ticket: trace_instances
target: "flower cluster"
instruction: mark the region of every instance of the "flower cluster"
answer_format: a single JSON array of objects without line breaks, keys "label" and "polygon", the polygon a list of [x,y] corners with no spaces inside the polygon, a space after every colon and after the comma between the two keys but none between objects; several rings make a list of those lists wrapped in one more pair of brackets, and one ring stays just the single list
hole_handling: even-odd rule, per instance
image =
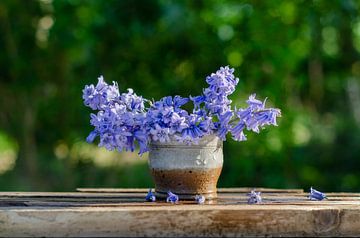
[{"label": "flower cluster", "polygon": [[127,93],[119,93],[118,85],[114,82],[113,85],[107,85],[102,76],[98,78],[98,83],[95,87],[94,85],[86,86],[83,93],[84,104],[94,110],[98,110],[97,114],[92,113],[90,122],[94,127],[94,129],[87,138],[87,142],[92,143],[98,135],[100,138],[99,146],[104,146],[106,149],[111,150],[117,149],[118,151],[127,150],[134,151],[135,147],[135,141],[138,142],[141,154],[147,151],[148,138],[143,123],[145,119],[145,107],[144,105],[147,100],[135,94],[132,89],[128,89]]},{"label": "flower cluster", "polygon": [[[141,154],[148,151],[148,146],[151,141],[168,142],[173,138],[185,144],[193,144],[206,135],[215,134],[222,140],[226,140],[226,136],[229,132],[236,141],[246,141],[245,130],[253,131],[257,133],[267,125],[277,125],[276,120],[281,114],[279,109],[265,107],[266,100],[262,102],[255,98],[255,94],[251,95],[247,101],[247,108],[232,109],[231,101],[228,97],[234,92],[239,79],[234,76],[234,69],[227,67],[221,67],[217,72],[205,78],[209,85],[201,95],[185,97],[177,96],[168,96],[156,101],[150,101],[138,96],[130,89],[125,93],[119,94],[118,84],[109,85],[105,82],[102,76],[98,78],[98,84],[86,86],[83,91],[84,104],[97,112],[96,114],[91,114],[91,124],[95,128],[86,139],[89,143],[94,141],[96,137],[100,138],[99,146],[103,146],[109,150],[134,150],[137,142]],[[183,104],[193,102],[194,109],[190,113],[182,108]]]}]

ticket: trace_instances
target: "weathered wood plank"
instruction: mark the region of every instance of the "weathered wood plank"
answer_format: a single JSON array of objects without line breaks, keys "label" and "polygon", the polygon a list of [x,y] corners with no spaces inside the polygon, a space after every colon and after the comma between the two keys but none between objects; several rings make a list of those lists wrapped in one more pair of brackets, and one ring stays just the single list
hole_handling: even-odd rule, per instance
[{"label": "weathered wood plank", "polygon": [[[283,193],[304,193],[303,189],[283,189],[263,188],[252,188],[246,187],[248,188],[243,187],[245,188],[218,188],[218,192],[221,193],[235,193],[248,192],[254,189],[256,189],[256,191],[264,192]],[[128,192],[141,193],[146,192],[149,190],[146,188],[77,188],[78,193],[79,192],[100,193],[121,193]]]},{"label": "weathered wood plank", "polygon": [[7,236],[127,236],[131,237],[140,236],[172,237],[176,236],[187,237],[197,236],[201,237],[224,236],[283,236],[356,236],[360,235],[360,211],[358,206],[343,210],[329,206],[320,206],[316,208],[307,208],[289,205],[280,210],[270,206],[241,205],[237,206],[209,206],[183,205],[182,207],[176,206],[168,206],[164,207],[152,206],[140,207],[135,210],[131,208],[117,207],[105,208],[101,207],[91,208],[69,208],[63,209],[55,208],[49,209],[39,208],[13,209],[0,212],[0,236]]},{"label": "weathered wood plank", "polygon": [[288,190],[280,192],[275,189],[255,189],[262,192],[263,204],[247,205],[247,198],[248,188],[230,189],[219,189],[218,200],[208,201],[203,205],[199,205],[192,201],[181,201],[175,205],[160,201],[150,203],[143,201],[148,189],[86,189],[73,193],[19,192],[0,192],[0,236],[135,236],[190,237],[197,236],[201,237],[226,236],[360,236],[360,193],[327,193],[329,200],[317,201],[310,201],[307,193],[297,190]]}]

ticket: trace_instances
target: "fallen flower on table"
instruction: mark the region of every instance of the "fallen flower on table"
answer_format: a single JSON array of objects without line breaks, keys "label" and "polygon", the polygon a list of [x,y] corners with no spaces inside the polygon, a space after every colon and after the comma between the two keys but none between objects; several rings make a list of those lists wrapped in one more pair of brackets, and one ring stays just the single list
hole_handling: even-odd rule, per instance
[{"label": "fallen flower on table", "polygon": [[146,201],[151,202],[155,202],[156,201],[156,197],[155,196],[152,192],[152,189],[150,188],[148,193],[145,198]]},{"label": "fallen flower on table", "polygon": [[248,204],[258,204],[262,202],[262,199],[260,193],[261,195],[261,192],[257,192],[254,190],[253,190],[248,194],[247,195],[249,196],[248,200]]},{"label": "fallen flower on table", "polygon": [[179,201],[179,197],[175,194],[170,191],[168,191],[168,196],[166,200],[166,202],[175,203],[177,203]]},{"label": "fallen flower on table", "polygon": [[310,190],[309,199],[311,200],[315,200],[320,201],[324,199],[327,199],[326,195],[323,193],[314,189],[311,186]]},{"label": "fallen flower on table", "polygon": [[195,201],[199,204],[204,204],[205,200],[206,200],[204,196],[202,195],[196,195],[195,197]]}]

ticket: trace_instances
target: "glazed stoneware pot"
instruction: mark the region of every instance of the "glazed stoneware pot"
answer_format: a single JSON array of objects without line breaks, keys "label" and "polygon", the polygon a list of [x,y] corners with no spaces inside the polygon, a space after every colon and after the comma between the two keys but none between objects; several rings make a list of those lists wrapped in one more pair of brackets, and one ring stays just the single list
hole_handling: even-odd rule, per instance
[{"label": "glazed stoneware pot", "polygon": [[187,145],[174,140],[164,143],[156,142],[152,142],[150,146],[149,159],[149,165],[155,184],[155,188],[156,196],[160,198],[166,198],[168,190],[178,195],[180,199],[194,199],[196,195],[202,195],[207,199],[213,199],[217,197],[217,182],[221,172],[223,163],[223,153],[222,142],[217,136],[211,135],[203,137],[197,144]]}]

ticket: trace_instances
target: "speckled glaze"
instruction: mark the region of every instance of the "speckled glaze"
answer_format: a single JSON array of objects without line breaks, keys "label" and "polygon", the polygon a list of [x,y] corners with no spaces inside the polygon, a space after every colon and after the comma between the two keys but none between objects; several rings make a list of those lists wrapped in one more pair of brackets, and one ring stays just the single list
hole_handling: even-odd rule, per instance
[{"label": "speckled glaze", "polygon": [[156,196],[160,198],[166,198],[168,190],[178,195],[180,199],[193,199],[196,195],[201,194],[207,199],[213,199],[217,197],[216,192],[216,187],[218,179],[220,175],[223,163],[223,155],[222,142],[217,136],[211,135],[201,139],[198,144],[190,145],[186,145],[173,140],[166,143],[152,142],[150,146],[149,159],[149,166],[154,179]]}]

